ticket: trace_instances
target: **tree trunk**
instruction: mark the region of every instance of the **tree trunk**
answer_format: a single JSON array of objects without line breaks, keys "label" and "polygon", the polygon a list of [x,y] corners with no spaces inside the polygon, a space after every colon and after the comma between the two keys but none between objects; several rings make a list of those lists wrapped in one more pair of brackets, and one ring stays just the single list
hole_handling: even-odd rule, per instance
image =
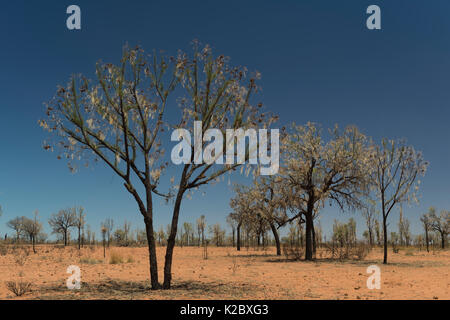
[{"label": "tree trunk", "polygon": [[313,226],[313,222],[312,211],[310,214],[309,212],[305,215],[306,225],[306,245],[305,256],[305,260],[310,261],[314,260],[313,259],[313,243],[312,234]]},{"label": "tree trunk", "polygon": [[441,234],[441,248],[444,249],[445,247],[445,235],[442,231],[440,234]]},{"label": "tree trunk", "polygon": [[239,223],[237,227],[237,242],[236,247],[237,245],[237,251],[240,251],[241,247],[241,243],[240,234],[241,224]]},{"label": "tree trunk", "polygon": [[81,228],[78,228],[78,248],[80,251],[81,247]]},{"label": "tree trunk", "polygon": [[383,213],[383,231],[384,253],[383,264],[387,264],[387,251],[388,247],[387,230],[387,218]]},{"label": "tree trunk", "polygon": [[156,251],[156,244],[153,227],[153,222],[151,216],[151,212],[149,212],[144,219],[145,224],[146,228],[146,233],[148,245],[149,255],[150,268],[151,286],[152,290],[160,289],[160,285],[158,279],[158,271]]},{"label": "tree trunk", "polygon": [[315,258],[316,252],[316,235],[314,225],[312,228],[312,234],[313,250],[313,255]]},{"label": "tree trunk", "polygon": [[[175,241],[177,232],[177,227],[182,198],[185,190],[180,187],[175,203],[174,207],[172,220],[170,234],[168,238],[165,259],[164,274],[164,278],[163,289],[170,289],[172,276],[171,270],[173,257],[173,250],[175,245]],[[184,183],[184,181],[181,182]]]},{"label": "tree trunk", "polygon": [[280,241],[279,237],[278,232],[275,226],[272,222],[270,222],[270,226],[273,233],[276,245],[277,256],[280,256],[281,254],[281,248]]},{"label": "tree trunk", "polygon": [[64,233],[63,238],[64,236],[64,246],[67,246],[67,230],[65,230]]},{"label": "tree trunk", "polygon": [[429,251],[429,241],[428,234],[428,230],[426,227],[425,231],[425,235],[426,247],[428,253]]}]

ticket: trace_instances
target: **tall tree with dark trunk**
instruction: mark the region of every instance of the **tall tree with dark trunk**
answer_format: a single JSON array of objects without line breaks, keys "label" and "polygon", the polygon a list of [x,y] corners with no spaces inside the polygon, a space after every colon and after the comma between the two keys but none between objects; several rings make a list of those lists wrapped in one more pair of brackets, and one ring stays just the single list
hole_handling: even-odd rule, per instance
[{"label": "tall tree with dark trunk", "polygon": [[336,203],[341,209],[347,208],[359,208],[362,204],[360,199],[368,190],[368,177],[370,173],[369,158],[370,153],[368,139],[355,127],[349,126],[341,133],[337,127],[330,131],[330,138],[328,142],[323,142],[327,140],[322,136],[321,131],[315,124],[309,123],[304,126],[293,125],[292,130],[286,137],[282,144],[283,148],[282,155],[283,159],[280,171],[283,180],[286,203],[295,210],[293,219],[304,216],[306,227],[306,241],[305,260],[312,260],[314,248],[313,241],[314,217],[327,200]]},{"label": "tall tree with dark trunk", "polygon": [[404,202],[414,201],[418,202],[417,198],[417,194],[420,182],[419,177],[425,174],[428,162],[424,161],[421,153],[415,151],[413,147],[405,145],[404,141],[396,141],[383,139],[380,146],[375,147],[373,155],[373,165],[372,184],[374,187],[381,206],[383,232],[384,250],[383,264],[387,264],[387,253],[388,241],[387,220],[390,213],[395,206]]},{"label": "tall tree with dark trunk", "polygon": [[[178,126],[178,131],[172,134],[172,140],[182,140],[172,152],[183,152],[183,158],[175,164],[182,164],[181,171],[174,192],[176,193],[171,224],[171,231],[168,238],[165,260],[163,288],[169,289],[171,285],[173,252],[176,237],[181,206],[184,197],[190,197],[192,192],[202,186],[218,180],[226,172],[233,171],[246,162],[254,163],[259,148],[259,141],[253,145],[245,143],[245,136],[251,137],[256,134],[256,129],[261,128],[268,129],[276,118],[267,113],[262,112],[261,104],[253,105],[252,100],[253,93],[257,91],[256,81],[259,77],[259,72],[247,79],[245,68],[228,66],[228,59],[222,55],[213,56],[211,49],[208,45],[201,49],[196,42],[193,55],[186,65],[182,82],[187,93],[187,97],[180,100],[183,116]],[[271,142],[277,141],[278,131],[271,132]],[[194,145],[190,143],[190,132],[194,132]],[[266,129],[258,133],[265,135],[265,141],[268,141]],[[278,150],[271,150],[271,154],[278,155]],[[277,170],[279,166],[275,165],[268,170]],[[224,149],[226,149],[226,159],[224,163]],[[235,148],[235,140],[237,140],[237,152]],[[260,157],[265,152],[259,151]]]},{"label": "tall tree with dark trunk", "polygon": [[[54,99],[47,105],[47,120],[39,120],[40,125],[61,139],[53,144],[45,142],[44,149],[53,150],[52,145],[61,147],[62,152],[58,157],[67,157],[70,169],[75,169],[73,159],[100,160],[122,179],[125,188],[135,200],[145,223],[149,253],[151,286],[153,290],[159,288],[153,208],[155,194],[168,199],[174,194],[173,215],[167,241],[164,269],[164,290],[171,287],[173,251],[177,234],[179,215],[183,198],[201,186],[217,180],[221,175],[242,165],[250,156],[246,147],[243,157],[225,164],[217,160],[224,155],[213,148],[203,148],[215,137],[205,135],[208,129],[214,129],[223,135],[227,129],[268,129],[274,118],[252,104],[250,98],[257,88],[256,83],[257,74],[249,79],[245,68],[230,67],[225,56],[214,57],[208,45],[202,49],[195,45],[192,58],[180,52],[174,57],[154,54],[149,62],[141,49],[124,50],[123,58],[118,65],[108,64],[98,64],[96,70],[97,80],[93,82],[81,77],[74,77],[66,87],[60,87]],[[183,162],[174,161],[178,145],[172,150],[171,157],[174,164],[182,164],[178,182],[167,195],[157,189],[164,170],[169,164],[162,146],[162,132],[168,128],[175,128],[171,138],[175,141],[181,129],[182,146],[193,131],[195,143],[188,146],[189,156],[184,153],[187,149],[183,148]],[[168,105],[177,101],[181,107],[181,120],[172,125],[164,116]],[[204,150],[211,156],[209,160],[198,162],[195,158]],[[220,143],[220,147],[234,145],[234,134]],[[172,99],[171,92],[180,92],[181,99]],[[235,159],[236,153],[231,151],[230,158]],[[217,147],[219,140],[214,140]]]},{"label": "tall tree with dark trunk", "polygon": [[[161,174],[168,164],[161,160],[163,152],[159,138],[160,132],[164,130],[163,117],[170,94],[178,84],[184,67],[184,57],[170,58],[154,55],[150,64],[142,49],[131,49],[125,49],[120,64],[98,64],[96,68],[97,79],[94,83],[83,77],[73,77],[67,86],[59,88],[55,97],[47,106],[47,120],[40,120],[40,126],[61,138],[53,144],[62,147],[62,153],[57,158],[67,157],[70,170],[75,170],[73,159],[84,158],[87,162],[91,159],[96,161],[101,160],[117,175],[122,179],[125,188],[135,200],[145,223],[149,251],[151,286],[153,290],[159,287],[153,217],[153,195],[169,196],[158,193],[157,188]],[[143,188],[143,195],[134,184],[139,182]],[[54,149],[47,141],[43,148],[50,150]]]}]

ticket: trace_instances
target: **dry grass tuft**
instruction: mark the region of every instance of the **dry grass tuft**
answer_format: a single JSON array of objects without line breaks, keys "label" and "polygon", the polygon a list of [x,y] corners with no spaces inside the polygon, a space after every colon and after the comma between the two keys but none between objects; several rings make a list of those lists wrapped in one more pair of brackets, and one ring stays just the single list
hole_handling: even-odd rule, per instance
[{"label": "dry grass tuft", "polygon": [[116,252],[112,252],[110,256],[110,258],[109,263],[112,264],[119,264],[123,263],[123,258],[120,254]]}]

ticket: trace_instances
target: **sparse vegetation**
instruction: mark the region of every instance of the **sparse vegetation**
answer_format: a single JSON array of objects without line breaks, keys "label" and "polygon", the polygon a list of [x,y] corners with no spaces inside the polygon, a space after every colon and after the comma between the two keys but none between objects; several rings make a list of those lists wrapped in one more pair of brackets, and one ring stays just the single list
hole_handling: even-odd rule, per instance
[{"label": "sparse vegetation", "polygon": [[113,251],[110,255],[109,262],[111,264],[120,264],[124,261],[122,256],[118,253]]},{"label": "sparse vegetation", "polygon": [[6,284],[7,289],[10,291],[16,295],[14,296],[21,296],[29,292],[31,292],[31,284],[30,282],[22,281],[7,281]]}]

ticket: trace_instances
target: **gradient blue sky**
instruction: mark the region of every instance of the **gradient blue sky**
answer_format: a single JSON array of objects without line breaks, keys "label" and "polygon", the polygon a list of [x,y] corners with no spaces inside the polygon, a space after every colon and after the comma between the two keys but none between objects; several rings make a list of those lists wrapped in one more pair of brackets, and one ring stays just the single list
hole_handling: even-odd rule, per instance
[{"label": "gradient blue sky", "polygon": [[[371,0],[323,1],[319,0],[303,1],[86,1],[71,1],[13,1],[0,4],[0,93],[0,202],[5,212],[0,219],[0,234],[11,233],[5,225],[8,220],[19,215],[29,216],[38,208],[46,230],[50,234],[47,220],[50,214],[68,206],[81,205],[85,207],[89,223],[97,232],[102,220],[112,216],[118,225],[126,219],[132,222],[133,228],[142,227],[142,219],[136,205],[112,171],[100,165],[71,174],[65,162],[56,160],[56,155],[42,150],[42,143],[46,135],[36,122],[45,115],[43,103],[52,97],[58,84],[65,84],[72,73],[82,73],[91,77],[97,60],[118,62],[123,44],[142,45],[145,50],[161,49],[174,54],[178,48],[189,49],[190,40],[198,39],[211,45],[215,52],[232,57],[232,63],[261,71],[263,92],[260,98],[267,107],[279,114],[281,124],[312,121],[321,123],[325,128],[338,124],[342,126],[355,124],[377,141],[383,137],[404,138],[417,149],[422,151],[431,164],[423,182],[420,206],[404,207],[414,233],[421,232],[418,216],[433,204],[439,209],[450,209],[450,150],[449,146],[450,92],[450,2],[445,0],[424,1],[389,1]],[[206,214],[208,223],[224,222],[229,209],[230,186],[225,182],[205,189],[207,196],[199,195],[183,203],[181,221],[194,221],[200,214]],[[346,220],[353,215],[357,218],[359,233],[366,229],[359,215],[343,213],[332,207],[324,209],[321,226],[329,233],[334,219]],[[82,13],[82,31],[69,31],[66,27],[66,7],[72,4],[80,5]],[[370,31],[365,27],[366,9],[371,4],[380,5],[382,12],[382,30]],[[165,225],[170,222],[171,207],[157,200],[156,225]],[[397,215],[397,211],[390,219],[391,227],[396,229]]]}]

